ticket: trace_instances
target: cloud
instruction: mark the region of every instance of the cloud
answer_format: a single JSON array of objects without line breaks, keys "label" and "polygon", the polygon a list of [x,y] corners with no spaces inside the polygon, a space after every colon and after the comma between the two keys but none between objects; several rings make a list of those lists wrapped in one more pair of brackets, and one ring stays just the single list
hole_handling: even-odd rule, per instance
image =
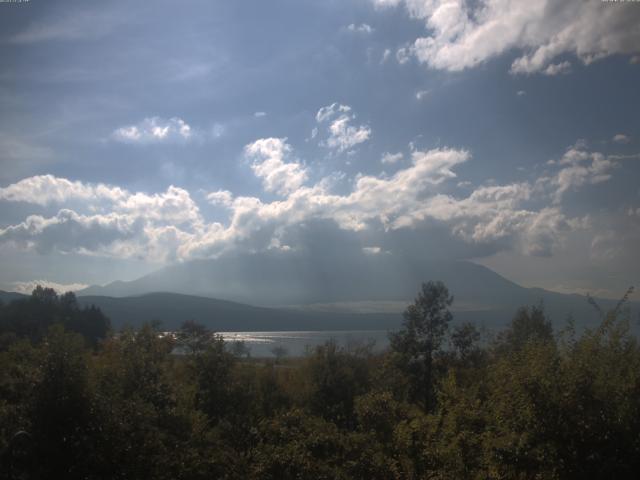
[{"label": "cloud", "polygon": [[195,240],[187,248],[189,256],[208,256],[218,254],[233,243],[255,251],[271,246],[273,238],[283,235],[289,228],[311,220],[332,220],[339,229],[355,232],[362,232],[374,225],[382,225],[385,231],[412,226],[426,216],[411,218],[412,214],[424,206],[424,197],[433,189],[455,175],[451,168],[470,159],[469,153],[463,150],[437,149],[430,151],[412,153],[412,166],[397,172],[392,177],[359,176],[355,181],[352,191],[345,195],[334,194],[329,189],[330,182],[322,181],[312,186],[298,188],[283,199],[267,203],[252,197],[236,197],[232,203],[229,226],[212,231]]},{"label": "cloud", "polygon": [[75,292],[87,288],[87,284],[76,283],[64,284],[46,280],[34,280],[30,281],[11,282],[11,291],[28,295],[32,293],[37,286],[54,289],[59,294],[60,294],[72,291]]},{"label": "cloud", "polygon": [[371,134],[371,128],[362,125],[357,127],[348,124],[352,120],[346,116],[342,116],[334,121],[329,127],[330,135],[325,144],[330,148],[335,148],[337,151],[342,152],[368,140]]},{"label": "cloud", "polygon": [[253,161],[252,168],[267,190],[279,193],[284,199],[266,203],[254,197],[234,197],[230,192],[218,191],[207,195],[208,201],[225,204],[230,212],[229,224],[206,223],[198,207],[186,190],[171,186],[165,192],[153,194],[133,193],[117,187],[90,184],[49,176],[27,178],[2,189],[3,200],[27,202],[38,205],[69,204],[76,201],[75,209],[62,208],[54,216],[31,215],[23,221],[0,230],[0,241],[43,253],[51,251],[131,258],[143,258],[158,261],[216,255],[231,248],[261,249],[274,245],[272,240],[292,226],[313,219],[331,220],[342,230],[360,231],[372,222],[385,224],[385,228],[399,228],[412,221],[398,220],[421,205],[419,197],[425,195],[430,189],[455,176],[452,168],[470,158],[466,151],[440,150],[412,153],[412,165],[390,177],[358,176],[351,194],[336,195],[329,192],[333,182],[323,180],[310,187],[303,186],[307,172],[299,163],[288,161],[292,149],[283,139],[270,138],[257,140],[245,147],[245,154]]},{"label": "cloud", "polygon": [[254,113],[254,117],[259,118],[264,117],[268,114],[266,112],[262,111],[258,111]]},{"label": "cloud", "polygon": [[18,245],[22,245],[42,253],[48,253],[54,250],[62,253],[81,252],[105,252],[120,241],[130,239],[140,232],[142,223],[133,218],[113,213],[105,215],[83,215],[68,209],[62,209],[53,217],[48,218],[38,215],[31,215],[22,222],[0,230],[0,239]]},{"label": "cloud", "polygon": [[187,190],[170,185],[165,192],[150,195],[142,192],[128,193],[125,197],[114,204],[113,211],[159,223],[168,223],[172,225],[189,225],[198,226],[202,221],[199,209]]},{"label": "cloud", "polygon": [[[471,160],[471,153],[464,149],[442,148],[411,152],[410,164],[392,174],[356,175],[346,192],[336,193],[335,174],[309,185],[307,168],[293,158],[293,149],[284,138],[263,138],[248,144],[244,152],[255,175],[260,178],[266,191],[278,194],[279,198],[269,201],[254,197],[236,196],[226,190],[211,192],[205,197],[209,203],[225,206],[229,219],[223,223],[207,220],[188,191],[172,185],[160,193],[131,192],[115,186],[85,183],[51,176],[30,177],[0,189],[0,199],[7,202],[25,202],[35,205],[62,205],[57,214],[50,216],[30,215],[21,222],[0,229],[0,243],[10,243],[20,248],[46,253],[51,251],[122,258],[139,258],[161,262],[216,257],[230,252],[295,251],[301,247],[290,234],[309,222],[324,222],[337,230],[361,237],[359,241],[391,251],[385,242],[395,232],[448,232],[452,241],[461,242],[473,251],[515,250],[527,255],[548,256],[563,244],[566,234],[579,227],[579,222],[566,216],[561,207],[562,198],[570,191],[609,179],[617,162],[601,153],[588,151],[585,143],[578,143],[568,149],[560,159],[549,166],[553,170],[534,181],[486,185],[465,189],[463,194],[448,193],[458,184],[456,169]],[[335,106],[318,114],[326,122],[331,122],[335,116],[351,112],[347,107]]]},{"label": "cloud", "polygon": [[0,229],[0,242],[9,242],[19,247],[44,253],[51,251],[130,258],[143,258],[155,261],[164,261],[177,258],[179,247],[190,237],[202,231],[205,227],[198,207],[186,190],[170,185],[165,192],[150,194],[139,192],[133,193],[119,187],[75,181],[48,175],[27,178],[0,189],[0,201],[21,202],[41,206],[62,205],[67,208],[61,208],[55,216],[30,215],[23,222]]},{"label": "cloud", "polygon": [[24,202],[44,206],[54,203],[62,203],[72,200],[82,201],[91,199],[106,200],[112,202],[122,199],[126,194],[125,190],[118,187],[112,187],[101,184],[88,184],[77,181],[72,181],[50,175],[40,175],[27,178],[3,188],[0,188],[0,200],[15,202]]},{"label": "cloud", "polygon": [[396,52],[396,59],[398,63],[402,65],[407,63],[410,59],[412,50],[408,47],[400,47]]},{"label": "cloud", "polygon": [[624,134],[616,134],[611,140],[615,143],[622,144],[626,144],[630,142],[631,141],[630,137]]},{"label": "cloud", "polygon": [[227,190],[219,190],[214,192],[209,193],[206,197],[209,202],[214,205],[220,205],[228,207],[232,205],[233,197],[232,193]]},{"label": "cloud", "polygon": [[244,241],[251,238],[251,249],[263,249],[269,246],[274,236],[282,235],[288,228],[316,219],[334,221],[339,229],[359,233],[376,231],[376,225],[381,226],[383,232],[411,229],[430,222],[446,226],[453,235],[469,243],[490,245],[499,242],[505,249],[509,245],[531,255],[548,255],[561,241],[562,232],[571,229],[570,224],[558,207],[550,207],[539,210],[529,209],[523,206],[532,199],[533,187],[526,183],[479,187],[466,197],[460,198],[438,193],[436,188],[446,181],[456,177],[453,168],[469,160],[470,154],[464,150],[446,149],[413,152],[411,166],[389,177],[363,176],[358,177],[351,192],[346,195],[336,195],[318,185],[300,188],[283,200],[265,203],[256,198],[240,197],[234,200],[229,227],[194,243],[190,255],[205,256],[221,251],[225,240],[233,236]]},{"label": "cloud", "polygon": [[374,4],[375,7],[381,9],[393,7],[398,5],[403,1],[401,0],[372,0]]},{"label": "cloud", "polygon": [[142,216],[152,220],[160,220],[168,222],[179,222],[184,221],[195,222],[199,220],[199,210],[187,191],[177,187],[171,186],[163,193],[151,195],[139,192],[133,193],[121,188],[102,184],[85,183],[47,175],[30,177],[0,189],[0,201],[21,202],[43,206],[55,204],[67,204],[71,202],[81,203],[90,208],[92,212],[100,212],[110,211],[129,215]]},{"label": "cloud", "polygon": [[[0,242],[12,244],[19,248],[44,254],[52,252],[116,258],[131,258],[142,259],[153,262],[170,262],[182,258],[180,248],[201,231],[197,224],[189,223],[177,218],[160,218],[160,210],[151,215],[121,212],[114,212],[95,214],[84,214],[68,209],[61,209],[56,215],[49,217],[38,215],[30,215],[23,222],[0,229]],[[213,228],[215,224],[210,224],[207,228]]]},{"label": "cloud", "polygon": [[[463,0],[404,0],[405,7],[411,17],[424,21],[428,35],[416,39],[410,47],[411,53],[422,63],[434,69],[457,71],[475,67],[491,59],[511,51],[517,52],[520,56],[515,59],[511,67],[511,72],[517,74],[529,74],[539,72],[553,75],[566,72],[570,65],[568,61],[553,63],[557,58],[568,55],[575,56],[586,65],[603,58],[617,54],[632,55],[640,53],[640,31],[637,27],[640,17],[640,11],[634,4],[619,4],[607,2],[571,0],[562,2],[547,0],[528,2],[509,0],[480,0],[476,2],[467,2]],[[395,6],[401,1],[372,0],[376,7]]]},{"label": "cloud", "polygon": [[522,90],[518,90],[516,94],[517,94],[517,96],[521,97],[526,95],[526,91]]},{"label": "cloud", "polygon": [[316,121],[319,123],[328,123],[327,131],[329,135],[323,144],[327,147],[341,153],[359,144],[363,143],[369,139],[372,133],[371,128],[365,125],[355,126],[350,124],[356,117],[349,106],[333,103],[333,104],[320,108],[316,115]]},{"label": "cloud", "polygon": [[382,155],[381,159],[381,163],[386,164],[394,164],[402,160],[404,155],[400,152],[394,154],[388,153],[390,152],[386,152]]},{"label": "cloud", "polygon": [[419,101],[427,97],[430,93],[430,91],[428,90],[420,90],[416,92],[415,96],[418,101]]},{"label": "cloud", "polygon": [[549,64],[543,71],[544,75],[552,76],[561,75],[570,73],[571,69],[571,62],[565,61],[560,63],[554,64]]},{"label": "cloud", "polygon": [[112,139],[125,143],[136,143],[141,144],[182,141],[187,141],[193,138],[193,132],[191,126],[177,116],[166,120],[159,117],[149,117],[134,125],[124,126],[117,129],[112,133]]},{"label": "cloud", "polygon": [[296,162],[285,162],[284,160],[291,151],[291,147],[286,142],[286,138],[266,138],[257,140],[254,142],[245,146],[245,156],[253,161],[251,167],[255,175],[262,179],[263,185],[266,191],[284,195],[288,194],[298,189],[308,178],[307,171],[303,166]]},{"label": "cloud", "polygon": [[611,170],[617,166],[616,162],[610,158],[599,152],[590,152],[578,143],[576,146],[570,147],[559,161],[555,162],[560,168],[555,174],[550,177],[543,177],[538,181],[542,184],[549,184],[553,189],[553,197],[556,204],[560,202],[565,194],[570,191],[587,184],[597,184],[611,179]]},{"label": "cloud", "polygon": [[319,109],[316,115],[316,121],[319,123],[324,122],[337,115],[346,114],[351,113],[351,107],[343,105],[336,103],[332,104]]},{"label": "cloud", "polygon": [[637,278],[638,262],[637,246],[640,242],[640,215],[630,216],[622,213],[599,212],[588,216],[586,228],[586,232],[590,238],[589,259],[593,265],[606,268],[612,272],[611,278],[618,280],[623,272],[627,273],[627,278]]},{"label": "cloud", "polygon": [[365,23],[364,23],[357,25],[352,23],[347,26],[347,30],[354,33],[371,34],[374,30],[371,26]]}]

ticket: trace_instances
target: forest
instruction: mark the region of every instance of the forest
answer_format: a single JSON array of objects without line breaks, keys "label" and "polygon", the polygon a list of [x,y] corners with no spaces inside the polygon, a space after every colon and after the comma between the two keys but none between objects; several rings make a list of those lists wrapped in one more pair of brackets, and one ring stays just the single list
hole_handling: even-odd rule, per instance
[{"label": "forest", "polygon": [[488,338],[472,324],[455,324],[450,308],[454,299],[442,282],[423,283],[414,302],[406,308],[402,329],[390,334],[390,347],[382,353],[363,343],[343,347],[330,341],[299,358],[252,358],[201,325],[187,321],[175,335],[162,335],[160,325],[149,323],[138,329],[112,330],[108,319],[99,309],[80,307],[73,293],[57,295],[55,291],[38,287],[29,298],[0,306],[0,478],[5,479],[497,479],[635,479],[640,468],[640,347],[630,328],[631,317],[625,310],[626,295],[611,311],[603,311],[590,299],[602,320],[596,328],[577,331],[572,320],[552,324],[541,305],[523,307],[516,311],[508,328]]}]

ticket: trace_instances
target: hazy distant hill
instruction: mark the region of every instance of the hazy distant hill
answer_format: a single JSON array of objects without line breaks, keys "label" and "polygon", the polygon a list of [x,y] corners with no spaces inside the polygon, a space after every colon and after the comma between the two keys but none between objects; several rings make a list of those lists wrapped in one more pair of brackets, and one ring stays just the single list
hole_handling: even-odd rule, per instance
[{"label": "hazy distant hill", "polygon": [[215,331],[257,331],[280,330],[348,330],[389,329],[396,328],[400,323],[402,317],[398,314],[367,314],[314,312],[265,308],[209,298],[171,293],[153,293],[138,296],[119,298],[95,296],[87,296],[79,298],[81,304],[95,304],[109,317],[116,328],[126,325],[138,326],[146,321],[161,320],[163,328],[176,329],[186,320],[193,320],[206,325]]},{"label": "hazy distant hill", "polygon": [[[172,293],[152,293],[143,295],[126,297],[88,296],[78,297],[82,305],[97,305],[110,318],[114,327],[118,329],[125,325],[139,326],[145,322],[160,321],[164,329],[176,329],[184,320],[193,320],[206,325],[216,331],[322,330],[384,330],[397,328],[401,322],[401,313],[369,313],[323,312],[301,309],[280,309],[260,307],[205,297]],[[521,305],[530,305],[544,299],[545,307],[557,328],[562,326],[568,314],[572,314],[578,326],[594,326],[599,320],[583,297],[523,289],[531,295],[530,301]],[[467,321],[492,329],[500,328],[507,324],[520,304],[513,306],[505,305],[490,309],[476,310],[454,308],[454,323]],[[27,296],[18,293],[0,291],[0,298],[4,303]],[[599,300],[603,308],[612,307],[613,301]],[[636,317],[639,309],[636,303],[631,305]]]},{"label": "hazy distant hill", "polygon": [[8,292],[0,290],[0,302],[5,303],[5,304],[17,299],[23,298],[26,296],[24,295],[19,293],[13,292]]},{"label": "hazy distant hill", "polygon": [[480,308],[492,308],[501,306],[507,298],[525,297],[523,288],[485,267],[470,262],[458,261],[434,261],[408,262],[399,267],[397,261],[380,255],[350,259],[325,266],[301,257],[270,255],[251,255],[240,257],[226,257],[222,259],[194,261],[165,268],[130,282],[115,282],[103,287],[94,286],[81,291],[78,295],[128,296],[163,291],[219,298],[257,305],[279,306],[284,305],[344,302],[352,301],[389,300],[404,301],[412,299],[423,281],[432,279],[443,280],[456,297],[457,303]]},{"label": "hazy distant hill", "polygon": [[[579,325],[595,324],[598,320],[593,309],[582,295],[566,295],[535,288],[524,288],[483,266],[463,261],[432,261],[408,262],[400,268],[384,255],[373,255],[332,263],[330,268],[310,262],[303,257],[267,255],[195,261],[168,267],[130,282],[115,282],[103,287],[91,287],[78,294],[122,297],[162,291],[217,298],[249,304],[276,307],[286,305],[339,304],[364,301],[397,302],[399,312],[414,298],[422,281],[443,280],[455,297],[454,307],[457,319],[468,319],[489,324],[505,324],[519,306],[536,304],[542,301],[555,324],[562,325],[570,314]],[[600,299],[603,308],[611,308],[616,302]],[[637,317],[638,303],[632,305],[633,318]]]},{"label": "hazy distant hill", "polygon": [[[596,313],[583,296],[561,294],[535,288],[524,288],[483,266],[463,261],[434,261],[408,262],[399,267],[397,260],[392,261],[384,254],[348,258],[325,266],[311,263],[303,256],[279,255],[275,254],[197,261],[171,266],[130,282],[115,282],[103,287],[91,287],[78,293],[80,303],[97,305],[112,319],[114,326],[139,325],[145,321],[160,320],[166,328],[175,328],[185,320],[196,320],[216,330],[334,330],[387,329],[399,325],[402,312],[415,296],[421,283],[428,280],[443,280],[455,298],[453,307],[455,321],[471,321],[491,328],[505,325],[512,317],[517,308],[542,302],[556,327],[564,325],[566,318],[571,314],[578,326],[594,325],[599,321]],[[6,302],[20,294],[2,292],[0,299]],[[614,307],[615,301],[598,300],[603,309]],[[630,304],[634,321],[638,317],[639,304]],[[367,305],[367,313],[355,313],[354,305]],[[282,307],[296,305],[295,309]]]},{"label": "hazy distant hill", "polygon": [[[88,296],[78,297],[82,305],[97,305],[111,319],[114,327],[119,328],[125,325],[138,326],[145,322],[159,320],[165,329],[176,329],[184,320],[194,320],[216,331],[318,330],[381,330],[398,328],[402,318],[400,313],[370,313],[324,312],[299,309],[282,309],[259,307],[217,299],[172,293],[151,293],[138,296],[122,297]],[[579,327],[595,325],[598,321],[593,309],[583,297],[551,294],[532,297],[530,302],[521,303],[527,305],[538,303],[542,297],[546,310],[557,327],[561,327],[570,313]],[[454,310],[454,323],[468,321],[492,329],[504,327],[514,315],[518,306],[505,306],[483,310]],[[613,301],[599,300],[604,309],[613,306]],[[632,305],[636,317],[639,310],[637,303]]]},{"label": "hazy distant hill", "polygon": [[[333,313],[275,309],[254,306],[210,298],[171,293],[152,293],[144,295],[127,297],[89,296],[77,297],[81,306],[97,305],[110,319],[114,328],[119,329],[124,326],[140,327],[144,322],[161,321],[161,327],[169,330],[176,329],[186,320],[194,320],[216,331],[321,330],[382,330],[398,328],[401,321],[401,314],[377,314]],[[0,290],[0,301],[6,304],[14,300],[27,299],[28,295]]]}]

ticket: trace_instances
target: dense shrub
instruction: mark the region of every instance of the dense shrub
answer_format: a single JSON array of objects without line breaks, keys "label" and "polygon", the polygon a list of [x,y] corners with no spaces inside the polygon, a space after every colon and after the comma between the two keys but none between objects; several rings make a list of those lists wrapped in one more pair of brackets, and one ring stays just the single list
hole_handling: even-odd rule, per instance
[{"label": "dense shrub", "polygon": [[408,309],[404,329],[393,337],[390,350],[376,355],[367,347],[344,348],[331,341],[310,351],[305,358],[250,359],[205,328],[190,322],[174,338],[162,336],[152,325],[111,335],[101,327],[99,336],[83,325],[92,318],[104,326],[101,312],[79,310],[73,297],[39,291],[30,299],[0,308],[3,332],[0,348],[0,478],[157,479],[529,479],[636,478],[640,465],[640,348],[619,308],[603,316],[601,326],[578,335],[570,328],[556,336],[541,307],[519,309],[509,327],[492,342],[483,342],[472,324],[448,328],[450,297],[442,284],[425,285],[413,306]]}]

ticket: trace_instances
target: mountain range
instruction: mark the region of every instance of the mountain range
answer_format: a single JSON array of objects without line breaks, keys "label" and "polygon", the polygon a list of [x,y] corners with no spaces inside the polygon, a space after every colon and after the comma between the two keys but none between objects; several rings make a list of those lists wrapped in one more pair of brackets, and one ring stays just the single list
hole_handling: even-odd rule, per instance
[{"label": "mountain range", "polygon": [[[400,325],[402,312],[416,295],[422,282],[429,280],[443,280],[454,297],[454,322],[469,321],[493,329],[506,325],[519,307],[542,303],[555,326],[561,327],[570,315],[578,326],[592,326],[598,323],[597,313],[584,296],[562,294],[537,288],[525,288],[480,265],[466,261],[435,261],[407,262],[399,269],[397,261],[392,264],[382,255],[364,256],[339,262],[331,262],[331,269],[308,262],[303,256],[255,255],[247,257],[195,261],[169,266],[130,282],[119,281],[103,286],[93,286],[77,292],[79,302],[84,305],[94,304],[102,309],[111,319],[116,328],[126,325],[137,326],[146,321],[160,321],[165,329],[176,329],[184,320],[195,320],[217,331],[318,330],[343,330],[394,329]],[[598,298],[601,309],[613,308],[617,302]],[[6,302],[19,297],[16,293],[0,292],[0,299]],[[632,302],[628,305],[633,319],[639,314],[640,304]]]},{"label": "mountain range", "polygon": [[[143,296],[159,292],[188,295],[188,299],[180,297],[171,297],[181,309],[182,317],[204,318],[203,309],[219,309],[240,303],[263,309],[260,313],[247,310],[247,318],[261,315],[266,321],[241,321],[247,328],[225,321],[224,329],[301,329],[301,325],[320,326],[324,329],[375,328],[400,324],[401,313],[416,295],[422,282],[429,280],[442,280],[454,296],[453,310],[457,320],[468,320],[491,326],[507,324],[518,307],[542,303],[554,323],[560,327],[570,315],[580,325],[594,325],[598,320],[597,314],[584,295],[563,294],[538,288],[525,288],[505,278],[486,267],[467,261],[436,261],[432,260],[399,262],[384,254],[356,256],[339,261],[331,260],[325,264],[309,261],[308,257],[273,253],[187,262],[166,267],[136,280],[89,287],[77,294],[105,306],[107,312],[115,307],[118,297],[152,298]],[[603,309],[613,308],[617,302],[612,300],[597,299]],[[640,305],[636,302],[628,304],[635,319]],[[209,305],[198,297],[222,302]],[[115,298],[111,301],[97,300],[98,296]],[[160,317],[167,317],[161,312],[155,312]],[[127,300],[131,305],[137,301]]]}]

